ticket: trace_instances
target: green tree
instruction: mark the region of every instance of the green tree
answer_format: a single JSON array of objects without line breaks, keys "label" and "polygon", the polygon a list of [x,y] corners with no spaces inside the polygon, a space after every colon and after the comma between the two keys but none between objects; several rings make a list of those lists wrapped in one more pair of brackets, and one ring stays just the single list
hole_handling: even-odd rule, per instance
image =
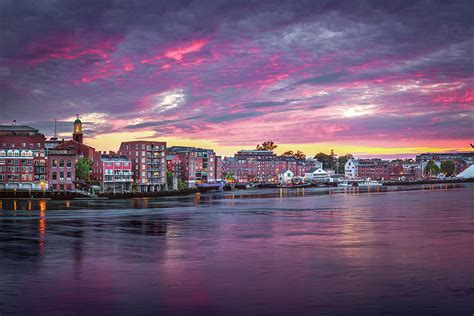
[{"label": "green tree", "polygon": [[169,188],[172,188],[173,186],[173,180],[174,176],[173,172],[169,171],[167,171],[166,174],[166,180]]},{"label": "green tree", "polygon": [[354,159],[353,155],[351,154],[346,154],[346,155],[338,157],[337,162],[338,160],[338,168],[337,173],[342,174],[345,172],[345,165],[349,159]]},{"label": "green tree", "polygon": [[183,190],[187,188],[187,186],[185,182],[183,180],[179,179],[178,180],[178,190]]},{"label": "green tree", "polygon": [[226,173],[228,172],[224,173],[223,174],[223,178],[228,181],[232,181],[235,180],[235,177],[233,173],[232,172]]},{"label": "green tree", "polygon": [[297,151],[292,155],[297,159],[300,160],[302,160],[306,159],[306,155],[301,151],[299,150]]},{"label": "green tree", "polygon": [[314,156],[314,158],[323,163],[323,168],[326,169],[335,169],[335,160],[333,156],[320,152]]},{"label": "green tree", "polygon": [[452,161],[443,161],[441,164],[441,170],[448,176],[452,176],[454,173],[456,168],[454,162]]},{"label": "green tree", "polygon": [[282,156],[289,157],[293,156],[294,154],[294,152],[290,150],[291,151],[287,151],[282,154]]},{"label": "green tree", "polygon": [[81,181],[84,182],[89,182],[90,178],[90,173],[92,165],[92,162],[86,158],[82,157],[77,160],[76,165],[76,179]]},{"label": "green tree", "polygon": [[259,143],[256,147],[257,150],[268,150],[272,151],[276,149],[278,147],[274,142],[269,140],[269,141],[263,143],[260,145]]},{"label": "green tree", "polygon": [[432,160],[428,161],[425,167],[425,174],[428,175],[437,175],[440,171],[440,169],[436,163]]}]

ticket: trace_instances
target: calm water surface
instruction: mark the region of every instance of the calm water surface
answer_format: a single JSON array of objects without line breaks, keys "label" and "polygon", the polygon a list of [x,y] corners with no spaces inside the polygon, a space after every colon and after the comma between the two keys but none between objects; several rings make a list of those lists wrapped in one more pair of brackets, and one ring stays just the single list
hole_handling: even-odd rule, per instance
[{"label": "calm water surface", "polygon": [[85,315],[92,314],[157,315],[182,314],[186,315],[299,314],[315,315],[328,314],[397,314],[474,315],[474,187],[469,185],[452,187],[441,186],[419,190],[361,193],[350,191],[327,192],[317,189],[290,191],[266,190],[205,194],[188,197],[118,201],[0,201],[0,315],[21,314]]}]

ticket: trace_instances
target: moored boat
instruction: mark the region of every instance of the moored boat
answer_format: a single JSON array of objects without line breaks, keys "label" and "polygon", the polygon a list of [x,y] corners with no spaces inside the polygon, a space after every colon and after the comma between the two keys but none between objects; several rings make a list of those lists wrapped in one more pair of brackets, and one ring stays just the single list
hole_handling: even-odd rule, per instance
[{"label": "moored boat", "polygon": [[360,187],[376,187],[384,185],[380,182],[373,180],[369,180],[367,181],[359,182],[358,185]]}]

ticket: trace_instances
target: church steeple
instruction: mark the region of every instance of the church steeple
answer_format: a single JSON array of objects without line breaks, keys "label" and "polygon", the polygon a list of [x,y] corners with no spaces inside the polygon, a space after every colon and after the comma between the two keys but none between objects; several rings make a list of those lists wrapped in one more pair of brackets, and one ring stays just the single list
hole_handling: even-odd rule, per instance
[{"label": "church steeple", "polygon": [[73,140],[79,142],[79,143],[83,143],[82,123],[79,118],[79,114],[76,114],[76,119],[74,122],[73,136]]}]

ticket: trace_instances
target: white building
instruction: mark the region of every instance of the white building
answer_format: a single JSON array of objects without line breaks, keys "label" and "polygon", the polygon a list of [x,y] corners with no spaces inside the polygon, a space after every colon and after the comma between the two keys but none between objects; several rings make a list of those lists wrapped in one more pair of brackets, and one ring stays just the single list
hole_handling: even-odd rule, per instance
[{"label": "white building", "polygon": [[345,177],[349,179],[354,179],[358,178],[358,169],[359,161],[355,159],[350,159],[346,162],[345,166],[344,171],[345,169]]},{"label": "white building", "polygon": [[278,179],[280,183],[287,183],[291,182],[294,177],[294,173],[290,170],[282,170],[278,175]]},{"label": "white building", "polygon": [[309,181],[318,180],[324,180],[329,179],[329,175],[328,172],[327,172],[321,168],[312,168],[306,172],[304,178]]}]

